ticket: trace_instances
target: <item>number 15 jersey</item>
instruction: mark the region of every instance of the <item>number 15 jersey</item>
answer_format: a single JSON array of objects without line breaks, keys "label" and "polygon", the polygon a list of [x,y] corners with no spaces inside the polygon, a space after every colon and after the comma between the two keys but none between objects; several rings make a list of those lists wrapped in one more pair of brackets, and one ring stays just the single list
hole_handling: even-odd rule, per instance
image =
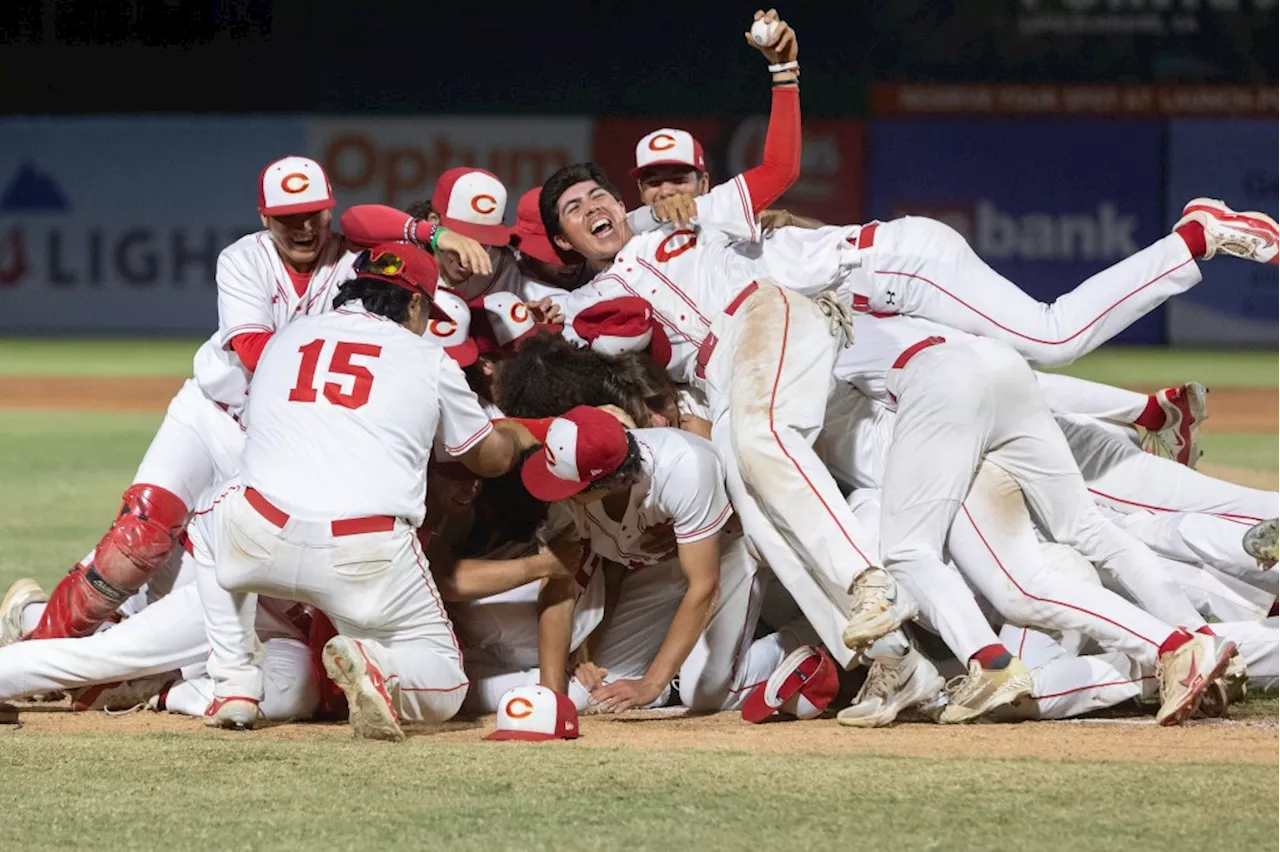
[{"label": "number 15 jersey", "polygon": [[401,517],[418,527],[424,518],[427,461],[437,432],[449,453],[462,456],[493,429],[459,367],[440,346],[383,317],[369,313],[356,301],[327,314],[301,318],[279,330],[267,345],[251,383],[245,423],[246,443],[241,466],[243,484],[258,490],[286,512],[311,521],[382,515]]}]

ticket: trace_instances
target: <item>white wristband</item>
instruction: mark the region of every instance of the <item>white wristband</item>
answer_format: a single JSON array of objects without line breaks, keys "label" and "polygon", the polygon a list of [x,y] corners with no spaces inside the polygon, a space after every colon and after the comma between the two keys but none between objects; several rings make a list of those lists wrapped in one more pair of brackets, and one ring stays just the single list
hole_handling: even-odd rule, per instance
[{"label": "white wristband", "polygon": [[797,61],[793,60],[789,62],[771,65],[768,66],[768,71],[772,73],[777,73],[794,70],[797,70],[799,66]]}]

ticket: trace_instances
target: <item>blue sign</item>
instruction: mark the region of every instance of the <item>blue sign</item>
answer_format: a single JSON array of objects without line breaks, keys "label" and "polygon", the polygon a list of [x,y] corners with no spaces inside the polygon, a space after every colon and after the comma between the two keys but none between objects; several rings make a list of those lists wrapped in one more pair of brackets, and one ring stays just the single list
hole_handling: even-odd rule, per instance
[{"label": "blue sign", "polygon": [[242,235],[262,227],[256,210],[260,169],[275,158],[304,151],[307,139],[303,118],[207,117],[104,117],[79,119],[17,118],[0,120],[0,333],[92,333],[209,334],[217,327],[215,264],[219,251]]},{"label": "blue sign", "polygon": [[[1184,203],[1201,195],[1221,199],[1236,210],[1255,210],[1277,217],[1278,168],[1277,163],[1280,135],[1275,120],[1175,120],[1170,123],[1167,174],[1166,217],[1171,224],[1180,217]],[[1204,282],[1179,299],[1177,322],[1172,329],[1175,340],[1202,343],[1275,343],[1280,302],[1276,267],[1256,264],[1232,258],[1216,258],[1201,264]]]},{"label": "blue sign", "polygon": [[[989,265],[1040,301],[1051,302],[1097,272],[1138,251],[1169,232],[1161,207],[1162,127],[1158,120],[1052,119],[882,119],[871,122],[868,173],[870,216],[882,220],[905,215],[931,216],[957,228]],[[1163,310],[1157,309],[1114,338],[1118,341],[1153,344],[1164,342]]]}]

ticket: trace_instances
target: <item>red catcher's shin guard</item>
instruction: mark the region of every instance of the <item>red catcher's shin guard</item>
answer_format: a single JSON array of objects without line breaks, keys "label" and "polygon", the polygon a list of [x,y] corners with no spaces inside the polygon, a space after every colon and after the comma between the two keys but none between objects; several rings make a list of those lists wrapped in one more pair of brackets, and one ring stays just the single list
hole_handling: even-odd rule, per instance
[{"label": "red catcher's shin guard", "polygon": [[137,591],[168,558],[185,529],[189,511],[181,499],[167,490],[152,485],[135,484],[124,493],[121,509],[111,529],[99,543],[89,565],[76,565],[54,589],[38,626],[27,639],[76,638],[92,634],[126,600]]}]

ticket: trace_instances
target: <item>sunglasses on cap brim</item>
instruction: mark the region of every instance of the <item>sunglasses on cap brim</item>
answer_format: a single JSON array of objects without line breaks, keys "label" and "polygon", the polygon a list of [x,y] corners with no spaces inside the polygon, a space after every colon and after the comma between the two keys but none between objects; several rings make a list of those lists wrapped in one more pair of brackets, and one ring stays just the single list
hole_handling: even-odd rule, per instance
[{"label": "sunglasses on cap brim", "polygon": [[356,272],[368,272],[379,275],[388,276],[396,276],[403,272],[406,262],[399,256],[390,252],[383,251],[373,256],[370,250],[365,250],[356,259],[353,265]]}]

